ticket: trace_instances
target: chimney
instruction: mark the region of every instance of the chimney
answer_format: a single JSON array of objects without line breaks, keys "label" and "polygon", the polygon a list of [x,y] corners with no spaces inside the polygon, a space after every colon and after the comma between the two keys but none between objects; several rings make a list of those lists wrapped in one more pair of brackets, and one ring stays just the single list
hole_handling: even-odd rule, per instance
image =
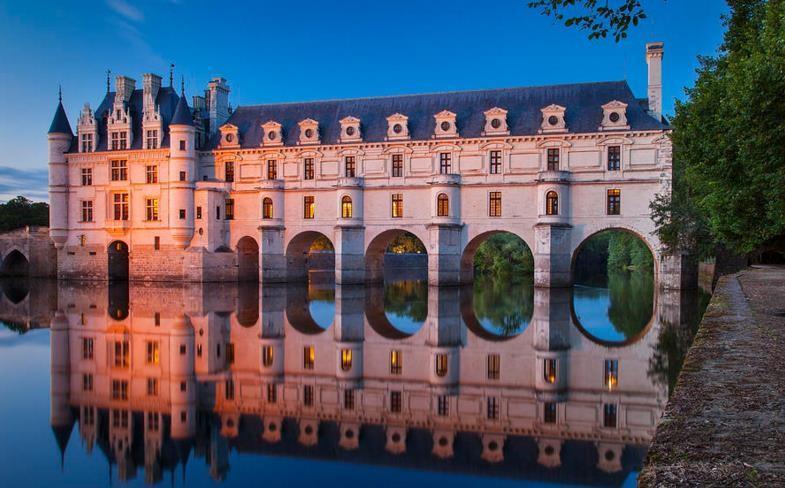
[{"label": "chimney", "polygon": [[147,73],[143,75],[143,110],[145,114],[151,113],[155,111],[155,103],[161,86],[162,78],[155,74]]},{"label": "chimney", "polygon": [[228,100],[230,89],[223,77],[214,77],[208,84],[208,89],[209,95],[208,100],[209,122],[210,134],[216,134],[219,127],[225,123],[229,117],[229,102]]},{"label": "chimney", "polygon": [[662,117],[662,62],[664,51],[664,42],[653,42],[646,44],[646,57],[648,68],[648,112],[659,121]]},{"label": "chimney", "polygon": [[118,104],[120,102],[128,103],[129,102],[135,88],[135,80],[129,77],[123,76],[116,76],[116,93],[115,104]]}]

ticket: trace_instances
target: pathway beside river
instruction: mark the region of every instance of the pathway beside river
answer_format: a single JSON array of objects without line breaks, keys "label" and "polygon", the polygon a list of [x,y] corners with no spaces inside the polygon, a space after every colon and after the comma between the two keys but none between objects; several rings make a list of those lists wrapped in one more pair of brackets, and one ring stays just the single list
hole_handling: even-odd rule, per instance
[{"label": "pathway beside river", "polygon": [[683,367],[675,389],[659,425],[639,479],[639,486],[785,486],[785,267],[756,267],[720,279]]}]

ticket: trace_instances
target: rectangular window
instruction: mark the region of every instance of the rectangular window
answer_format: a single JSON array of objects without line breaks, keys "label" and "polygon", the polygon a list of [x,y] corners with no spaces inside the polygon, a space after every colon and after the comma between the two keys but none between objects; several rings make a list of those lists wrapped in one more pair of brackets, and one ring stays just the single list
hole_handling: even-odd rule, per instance
[{"label": "rectangular window", "polygon": [[394,218],[403,218],[403,194],[392,194],[391,199],[391,216]]},{"label": "rectangular window", "polygon": [[310,180],[314,179],[314,162],[313,158],[304,158],[304,180]]},{"label": "rectangular window", "polygon": [[303,350],[303,368],[306,370],[313,370],[315,362],[315,350],[314,346],[305,346]]},{"label": "rectangular window", "polygon": [[351,178],[355,177],[356,171],[356,161],[354,156],[346,156],[345,161],[345,175],[347,178],[351,177]]},{"label": "rectangular window", "polygon": [[489,192],[489,217],[502,217],[502,209],[501,192]]},{"label": "rectangular window", "polygon": [[185,220],[186,218],[186,210],[184,209],[180,209],[179,212],[179,219],[181,220]]},{"label": "rectangular window", "polygon": [[158,396],[159,392],[159,386],[158,379],[154,378],[147,378],[146,384],[147,396]]},{"label": "rectangular window", "polygon": [[494,397],[489,397],[487,400],[487,409],[486,413],[487,415],[487,419],[492,420],[497,420],[499,417],[499,405],[498,398]]},{"label": "rectangular window", "polygon": [[435,361],[435,372],[438,377],[445,377],[448,371],[448,358],[447,354],[441,353],[436,354]]},{"label": "rectangular window", "polygon": [[158,130],[146,130],[146,149],[158,149]]},{"label": "rectangular window", "polygon": [[608,390],[613,390],[618,383],[618,379],[619,369],[618,360],[612,359],[606,359],[604,363],[604,371],[603,384],[607,386]]},{"label": "rectangular window", "polygon": [[303,388],[303,405],[306,406],[312,406],[313,404],[313,386],[311,385],[304,385]]},{"label": "rectangular window", "polygon": [[186,149],[186,141],[184,140],[180,140],[179,143],[179,147],[180,151],[185,151]]},{"label": "rectangular window", "polygon": [[225,381],[225,399],[230,401],[234,400],[235,396],[235,388],[234,383],[232,379],[229,379]]},{"label": "rectangular window", "polygon": [[313,196],[304,196],[304,206],[303,211],[304,211],[303,215],[304,219],[314,219],[315,211],[315,200]]},{"label": "rectangular window", "polygon": [[147,430],[153,432],[158,432],[160,428],[160,416],[155,412],[147,412]]},{"label": "rectangular window", "polygon": [[394,375],[398,375],[402,374],[402,351],[398,350],[392,350],[390,354],[390,374]]},{"label": "rectangular window", "polygon": [[344,392],[344,409],[349,410],[353,410],[355,403],[355,391],[352,389],[345,389]]},{"label": "rectangular window", "polygon": [[277,178],[277,161],[275,160],[268,160],[267,163],[267,179],[272,180],[278,179]]},{"label": "rectangular window", "polygon": [[184,171],[180,171],[179,174],[179,180],[182,181],[186,181],[187,177],[187,173]]},{"label": "rectangular window", "polygon": [[608,146],[608,157],[607,164],[608,170],[612,171],[616,171],[620,170],[621,160],[621,146]]},{"label": "rectangular window", "polygon": [[234,182],[234,163],[232,162],[226,162],[225,165],[225,181],[228,182]]},{"label": "rectangular window", "polygon": [[92,168],[82,168],[81,171],[81,180],[82,186],[91,186],[93,181],[92,174]]},{"label": "rectangular window", "polygon": [[547,171],[558,171],[560,164],[560,154],[558,148],[549,148],[547,151]]},{"label": "rectangular window", "polygon": [[225,219],[228,220],[233,220],[234,218],[234,200],[232,199],[226,199],[225,202]]},{"label": "rectangular window", "polygon": [[500,355],[496,353],[488,354],[487,361],[487,378],[490,380],[498,380],[500,377]]},{"label": "rectangular window", "polygon": [[603,409],[603,423],[604,427],[609,428],[617,428],[617,404],[604,404]]},{"label": "rectangular window", "polygon": [[146,165],[146,184],[153,184],[158,183],[158,165]]},{"label": "rectangular window", "polygon": [[111,150],[118,150],[119,148],[119,133],[117,132],[111,132]]},{"label": "rectangular window", "polygon": [[[160,237],[158,236],[154,236],[154,250],[160,250]],[[156,325],[161,325],[158,323],[156,323]],[[158,318],[159,318],[157,314],[156,316]]]},{"label": "rectangular window", "polygon": [[391,170],[392,174],[392,177],[403,177],[403,154],[392,154],[392,166]]},{"label": "rectangular window", "polygon": [[543,360],[543,378],[547,384],[555,384],[557,379],[557,359],[547,358]]},{"label": "rectangular window", "polygon": [[445,395],[440,395],[437,399],[437,414],[440,416],[445,416],[449,415],[449,397]]},{"label": "rectangular window", "polygon": [[273,366],[274,356],[274,350],[273,346],[269,345],[264,345],[266,346],[262,346],[262,362],[263,366],[267,368]]},{"label": "rectangular window", "polygon": [[129,220],[129,193],[114,193],[113,196],[113,219],[116,221],[125,221]]},{"label": "rectangular window", "polygon": [[119,150],[123,150],[127,149],[127,136],[128,136],[127,132],[123,131],[119,133]]},{"label": "rectangular window", "polygon": [[83,381],[82,390],[88,392],[93,391],[93,375],[88,373],[84,374],[83,375]]},{"label": "rectangular window", "polygon": [[82,339],[82,358],[85,360],[90,360],[94,359],[94,339],[86,337]]},{"label": "rectangular window", "polygon": [[129,360],[129,341],[115,341],[113,349],[113,363],[114,367],[123,368],[128,368],[130,363]]},{"label": "rectangular window", "polygon": [[620,215],[620,189],[608,189],[607,192],[607,215]]},{"label": "rectangular window", "polygon": [[127,160],[113,160],[110,162],[111,168],[111,181],[127,181]]},{"label": "rectangular window", "polygon": [[200,206],[196,207],[196,219],[202,219],[202,208],[203,207]]},{"label": "rectangular window", "polygon": [[81,134],[81,142],[82,152],[93,152],[93,134],[89,133]]},{"label": "rectangular window", "polygon": [[[181,356],[186,355],[187,351],[187,347],[185,344],[181,344],[179,347],[179,353]],[[220,351],[218,355],[220,358]],[[217,345],[220,347],[220,344]]]},{"label": "rectangular window", "polygon": [[146,211],[146,221],[159,221],[159,204],[157,198],[148,198],[145,205]]},{"label": "rectangular window", "polygon": [[390,411],[393,413],[400,413],[402,410],[402,396],[401,391],[390,391]]},{"label": "rectangular window", "polygon": [[501,174],[501,150],[494,150],[490,151],[489,162],[489,170],[490,174]]},{"label": "rectangular window", "polygon": [[543,419],[544,423],[549,424],[555,424],[557,419],[557,410],[555,402],[547,402],[544,404]]},{"label": "rectangular window", "polygon": [[439,153],[440,167],[440,174],[451,174],[451,153]]},{"label": "rectangular window", "polygon": [[277,389],[275,384],[271,383],[267,385],[267,402],[273,404],[277,402]]},{"label": "rectangular window", "polygon": [[146,341],[146,364],[151,365],[158,365],[160,361],[160,345],[158,341]]},{"label": "rectangular window", "polygon": [[81,222],[93,222],[93,203],[91,200],[81,201]]},{"label": "rectangular window", "polygon": [[128,382],[125,380],[112,380],[112,389],[111,387],[112,395],[112,399],[117,400],[128,400]]}]

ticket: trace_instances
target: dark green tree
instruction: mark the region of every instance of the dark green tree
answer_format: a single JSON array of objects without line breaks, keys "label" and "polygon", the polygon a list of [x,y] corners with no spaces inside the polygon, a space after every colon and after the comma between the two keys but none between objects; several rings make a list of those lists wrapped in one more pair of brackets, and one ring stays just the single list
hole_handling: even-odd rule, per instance
[{"label": "dark green tree", "polygon": [[499,233],[490,237],[478,247],[474,259],[474,267],[477,274],[501,277],[519,276],[533,273],[533,255],[525,242],[515,235],[510,233]]},{"label": "dark green tree", "polygon": [[539,9],[543,15],[554,17],[557,21],[564,22],[565,26],[578,28],[589,32],[589,39],[600,39],[611,35],[617,42],[627,37],[627,31],[632,26],[637,26],[640,21],[646,18],[645,12],[640,0],[533,0],[528,2],[529,7]]},{"label": "dark green tree", "polygon": [[0,232],[9,231],[29,225],[36,226],[49,226],[49,205],[44,202],[34,202],[22,196],[18,196],[5,203],[0,204]]}]

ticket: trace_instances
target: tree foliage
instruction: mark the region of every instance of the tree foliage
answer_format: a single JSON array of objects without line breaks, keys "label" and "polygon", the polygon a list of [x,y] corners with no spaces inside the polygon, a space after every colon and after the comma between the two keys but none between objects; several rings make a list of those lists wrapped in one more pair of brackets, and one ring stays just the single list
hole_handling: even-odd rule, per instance
[{"label": "tree foliage", "polygon": [[18,196],[5,203],[0,203],[0,232],[9,231],[29,225],[36,226],[49,226],[49,205],[44,202],[34,202],[22,196]]},{"label": "tree foliage", "polygon": [[533,256],[530,250],[523,240],[511,233],[499,233],[490,237],[478,247],[474,259],[474,267],[476,274],[491,275],[498,277],[508,277],[514,275],[532,274],[534,267]]},{"label": "tree foliage", "polygon": [[575,27],[589,32],[589,39],[595,39],[606,38],[609,34],[617,42],[627,37],[627,32],[631,26],[637,26],[640,21],[646,18],[645,12],[640,0],[532,0],[527,3],[529,7],[539,9],[543,15],[551,16],[568,27]]}]

